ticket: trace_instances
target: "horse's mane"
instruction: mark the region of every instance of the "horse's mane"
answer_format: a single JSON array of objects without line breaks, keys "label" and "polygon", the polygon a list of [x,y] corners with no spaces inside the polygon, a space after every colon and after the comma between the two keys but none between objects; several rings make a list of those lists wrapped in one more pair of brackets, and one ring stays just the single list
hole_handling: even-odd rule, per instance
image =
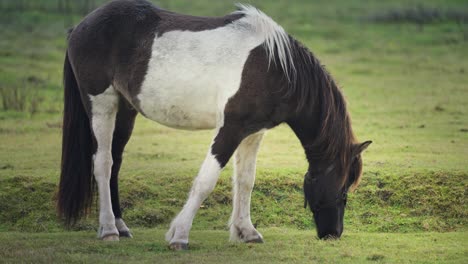
[{"label": "horse's mane", "polygon": [[253,28],[257,34],[261,35],[265,40],[263,44],[268,55],[269,59],[269,63],[273,63],[280,66],[285,74],[286,78],[290,81],[296,78],[296,70],[291,51],[291,43],[288,35],[283,28],[272,19],[260,10],[250,5],[242,4],[236,4],[238,9],[235,13],[244,15],[249,18],[249,23]]},{"label": "horse's mane", "polygon": [[[251,19],[250,24],[255,27],[256,32],[262,35],[265,39],[264,46],[270,62],[281,69],[288,83],[287,88],[282,92],[286,98],[290,98],[297,102],[296,111],[300,113],[317,104],[319,113],[319,125],[312,144],[305,146],[307,152],[311,153],[315,161],[338,161],[334,169],[348,170],[350,165],[353,144],[357,142],[351,127],[351,122],[346,107],[344,96],[329,73],[316,57],[304,46],[286,33],[282,27],[261,11],[249,5],[237,4],[239,10],[235,12],[243,14]],[[347,177],[341,180],[344,184]]]},{"label": "horse's mane", "polygon": [[[313,54],[305,47],[290,36],[291,52],[297,73],[296,78],[290,81],[285,96],[293,97],[297,103],[297,112],[312,111],[319,111],[319,116],[318,125],[313,142],[305,147],[311,158],[315,161],[323,161],[327,162],[336,161],[335,168],[341,171],[349,169],[352,161],[352,154],[353,146],[357,141],[352,130],[350,117],[347,111],[345,98],[335,82],[327,70]],[[347,179],[346,175],[342,180],[342,185]],[[357,180],[361,175],[357,175]]]}]

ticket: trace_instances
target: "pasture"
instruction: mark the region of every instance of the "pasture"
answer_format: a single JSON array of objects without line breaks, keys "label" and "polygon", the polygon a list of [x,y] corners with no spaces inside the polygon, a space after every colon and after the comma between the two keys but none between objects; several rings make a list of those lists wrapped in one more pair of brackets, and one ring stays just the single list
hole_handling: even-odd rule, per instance
[{"label": "pasture", "polygon": [[[357,1],[332,0],[327,2],[301,0],[289,1],[248,1],[263,10],[312,51],[329,70],[342,89],[347,99],[355,133],[361,141],[370,139],[374,142],[363,155],[364,173],[361,183],[355,193],[350,194],[343,238],[338,241],[317,241],[311,213],[303,207],[302,179],[307,167],[302,148],[290,129],[283,125],[267,132],[259,153],[256,183],[252,197],[252,219],[264,236],[266,243],[257,245],[230,244],[227,224],[231,210],[231,164],[224,170],[214,191],[203,204],[194,221],[189,252],[170,252],[163,237],[171,220],[183,205],[192,182],[204,157],[213,132],[209,131],[192,132],[170,129],[138,116],[133,135],[126,149],[120,177],[121,199],[125,220],[135,234],[133,240],[124,239],[118,243],[104,243],[94,238],[98,224],[95,206],[90,217],[80,222],[70,231],[65,231],[55,216],[55,195],[60,172],[62,89],[61,78],[67,26],[80,21],[83,11],[66,16],[54,9],[55,0],[42,0],[18,10],[2,1],[0,7],[0,189],[0,260],[7,262],[65,262],[130,261],[176,263],[301,262],[359,263],[364,262],[401,263],[464,263],[468,261],[468,201],[468,6],[462,1]],[[220,16],[235,10],[232,1],[196,1],[172,0],[152,2],[172,11],[205,16]]]}]

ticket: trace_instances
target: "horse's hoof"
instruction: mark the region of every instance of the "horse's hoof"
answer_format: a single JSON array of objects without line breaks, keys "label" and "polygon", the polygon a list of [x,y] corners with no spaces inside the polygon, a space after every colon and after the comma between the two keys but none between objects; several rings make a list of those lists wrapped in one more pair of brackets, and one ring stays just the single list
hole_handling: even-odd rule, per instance
[{"label": "horse's hoof", "polygon": [[119,241],[119,236],[114,234],[110,234],[105,236],[101,239],[104,241]]},{"label": "horse's hoof", "polygon": [[130,231],[122,231],[118,233],[120,234],[119,235],[120,237],[133,238],[133,237]]},{"label": "horse's hoof", "polygon": [[246,243],[264,243],[263,239],[260,237],[250,240],[246,241]]},{"label": "horse's hoof", "polygon": [[171,243],[169,246],[170,249],[175,251],[188,250],[188,243],[179,243],[175,242],[177,243]]}]

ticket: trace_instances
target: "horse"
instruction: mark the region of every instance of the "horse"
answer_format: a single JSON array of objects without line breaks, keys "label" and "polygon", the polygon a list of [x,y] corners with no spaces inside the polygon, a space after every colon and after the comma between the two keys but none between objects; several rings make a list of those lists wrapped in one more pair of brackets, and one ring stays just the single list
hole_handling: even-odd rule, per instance
[{"label": "horse", "polygon": [[98,237],[103,240],[117,240],[121,237],[132,237],[131,231],[124,222],[119,202],[118,179],[124,149],[131,135],[137,114],[169,127],[188,130],[213,129],[214,135],[198,174],[195,178],[184,207],[173,220],[165,236],[172,250],[188,250],[189,234],[195,214],[215,186],[221,171],[234,155],[233,208],[230,224],[230,241],[263,243],[263,237],[251,222],[250,211],[251,193],[254,185],[257,154],[264,132],[285,122],[292,129],[303,147],[309,166],[303,182],[305,205],[311,210],[319,238],[340,237],[343,230],[343,220],[348,192],[358,185],[362,172],[361,152],[368,147],[371,141],[359,143],[353,133],[344,97],[331,75],[312,53],[263,12],[249,5],[239,5],[237,10],[223,17],[199,17],[175,13],[157,7],[145,0],[116,0],[97,8],[69,32],[64,65],[64,107],[61,170],[57,207],[59,216],[67,225],[71,225],[88,212],[96,189],[99,195],[99,222]]}]

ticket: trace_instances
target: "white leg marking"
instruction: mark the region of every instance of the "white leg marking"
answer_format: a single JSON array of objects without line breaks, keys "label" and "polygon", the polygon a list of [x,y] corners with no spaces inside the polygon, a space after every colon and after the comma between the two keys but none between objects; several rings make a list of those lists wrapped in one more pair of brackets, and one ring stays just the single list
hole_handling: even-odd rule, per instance
[{"label": "white leg marking", "polygon": [[263,241],[262,235],[256,230],[251,221],[250,214],[250,209],[251,193],[254,185],[256,165],[256,159],[261,140],[264,132],[259,132],[244,139],[239,146],[235,154],[233,185],[233,210],[230,222],[230,241],[253,242],[259,242]]},{"label": "white leg marking", "polygon": [[129,228],[128,228],[123,220],[124,219],[118,218],[115,219],[115,224],[119,232],[128,232],[130,231]]},{"label": "white leg marking", "polygon": [[127,226],[123,220],[124,219],[119,218],[115,218],[115,224],[118,230],[120,236],[129,237],[133,237],[130,230]]},{"label": "white leg marking", "polygon": [[110,182],[112,162],[111,148],[112,144],[112,136],[114,131],[115,121],[117,111],[118,97],[112,85],[101,94],[94,96],[90,95],[92,116],[92,128],[97,144],[97,150],[94,156],[94,175],[98,186],[100,211],[99,218],[100,227],[98,235],[100,239],[111,240],[118,240],[119,233],[115,225],[115,218],[112,210],[110,190]]},{"label": "white leg marking", "polygon": [[221,167],[219,163],[211,153],[211,148],[207,155],[196,178],[195,179],[188,199],[182,210],[172,222],[170,228],[166,234],[166,240],[171,244],[175,243],[188,244],[189,231],[190,231],[194,217],[200,206],[214,188],[220,173]]}]

